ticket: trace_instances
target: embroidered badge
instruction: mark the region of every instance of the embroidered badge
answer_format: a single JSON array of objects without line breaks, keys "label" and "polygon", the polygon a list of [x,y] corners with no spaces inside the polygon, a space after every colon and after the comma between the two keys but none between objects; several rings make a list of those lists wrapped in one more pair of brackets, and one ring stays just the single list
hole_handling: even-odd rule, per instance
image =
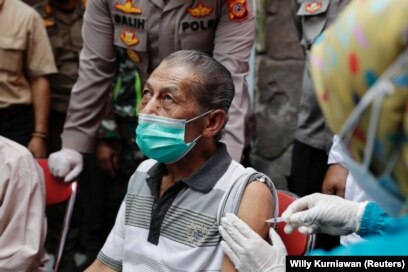
[{"label": "embroidered badge", "polygon": [[127,14],[141,14],[142,12],[143,11],[139,8],[137,6],[133,5],[132,0],[126,0],[126,3],[122,4],[119,3],[115,4],[115,8]]},{"label": "embroidered badge", "polygon": [[310,2],[306,4],[305,9],[305,10],[311,14],[312,14],[320,10],[322,6],[322,2],[320,1],[316,1],[314,2]]},{"label": "embroidered badge", "polygon": [[135,51],[130,49],[127,49],[127,54],[128,56],[133,62],[138,63],[141,61],[140,55]]},{"label": "embroidered badge", "polygon": [[199,2],[195,7],[191,8],[188,9],[188,12],[191,16],[200,18],[203,17],[210,15],[212,12],[213,14],[214,8],[212,7],[208,7],[203,4],[204,3]]},{"label": "embroidered badge", "polygon": [[208,235],[209,234],[209,230],[208,229],[205,225],[199,224],[195,222],[191,222],[187,228],[187,233],[188,237],[187,238],[191,245],[196,246],[200,246],[204,241]]},{"label": "embroidered badge", "polygon": [[228,0],[229,14],[229,19],[232,20],[239,20],[244,19],[247,17],[248,13],[246,2],[246,0]]},{"label": "embroidered badge", "polygon": [[129,29],[125,29],[121,32],[120,37],[123,43],[127,45],[127,46],[131,46],[136,45],[139,41],[136,36],[136,35],[135,31]]}]

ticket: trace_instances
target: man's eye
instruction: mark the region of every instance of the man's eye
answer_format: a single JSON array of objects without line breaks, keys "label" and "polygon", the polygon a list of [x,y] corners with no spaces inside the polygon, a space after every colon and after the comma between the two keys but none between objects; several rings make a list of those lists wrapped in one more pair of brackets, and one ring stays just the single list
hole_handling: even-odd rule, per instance
[{"label": "man's eye", "polygon": [[146,96],[149,95],[150,97],[151,93],[149,90],[143,90],[142,95],[142,96]]},{"label": "man's eye", "polygon": [[174,102],[174,99],[169,95],[165,95],[164,98],[165,101],[168,102]]}]

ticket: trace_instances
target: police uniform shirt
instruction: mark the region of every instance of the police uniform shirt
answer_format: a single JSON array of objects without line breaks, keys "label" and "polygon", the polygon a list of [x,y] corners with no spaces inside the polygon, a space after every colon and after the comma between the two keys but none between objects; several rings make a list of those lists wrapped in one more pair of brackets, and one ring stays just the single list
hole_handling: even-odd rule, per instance
[{"label": "police uniform shirt", "polygon": [[84,40],[84,47],[81,55],[80,72],[79,79],[74,88],[68,112],[67,120],[62,138],[64,147],[86,152],[91,150],[95,132],[101,120],[104,102],[111,90],[111,84],[117,67],[115,49],[120,48],[125,51],[130,59],[135,62],[144,79],[169,54],[180,49],[194,49],[208,52],[231,72],[234,82],[236,93],[229,112],[229,121],[226,128],[226,136],[225,140],[229,152],[234,159],[240,159],[244,143],[244,121],[249,108],[249,101],[245,78],[249,69],[248,61],[254,40],[255,31],[252,1],[240,0],[209,0],[195,1],[173,0],[165,4],[163,0],[144,1],[140,0],[89,0],[84,20],[83,34]]},{"label": "police uniform shirt", "polygon": [[79,1],[76,8],[69,12],[63,11],[50,4],[48,0],[45,0],[35,6],[35,8],[39,13],[43,19],[54,54],[56,64],[58,68],[58,73],[51,75],[49,79],[52,91],[51,96],[51,108],[56,111],[61,112],[66,112],[68,106],[71,90],[78,77],[79,61],[79,55],[82,48],[82,40],[81,31],[83,20],[83,16],[85,9],[83,3]]},{"label": "police uniform shirt", "polygon": [[[332,142],[333,135],[325,122],[316,98],[310,76],[309,65],[305,65],[302,87],[302,91],[298,124],[296,135],[296,139],[303,143],[318,149],[329,152]],[[300,20],[302,28],[302,44],[305,49],[306,55],[306,64],[309,60],[309,49],[315,39],[330,25],[334,22],[338,15],[351,0],[297,0],[299,5],[297,15]]]},{"label": "police uniform shirt", "polygon": [[56,72],[56,68],[54,63],[54,59],[47,35],[41,17],[30,7],[21,1],[11,0],[0,0],[0,108],[4,108],[12,105],[31,104],[32,95],[29,78],[48,75]]}]

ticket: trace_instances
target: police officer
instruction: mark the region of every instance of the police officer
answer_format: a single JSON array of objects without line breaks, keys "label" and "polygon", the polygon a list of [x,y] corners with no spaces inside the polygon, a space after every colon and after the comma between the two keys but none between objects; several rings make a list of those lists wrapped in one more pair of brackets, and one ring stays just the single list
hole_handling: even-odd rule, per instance
[{"label": "police officer", "polygon": [[[300,27],[301,39],[301,43],[304,48],[306,57],[304,73],[302,85],[302,92],[300,104],[300,108],[292,158],[291,179],[289,183],[289,189],[300,196],[302,196],[316,192],[321,192],[322,184],[328,168],[328,153],[332,144],[333,135],[325,122],[316,98],[313,85],[310,77],[309,64],[309,51],[312,44],[316,39],[327,27],[333,23],[338,15],[351,0],[296,0],[295,3],[297,19]],[[335,172],[341,175],[347,174],[341,166],[336,164],[330,169],[336,178]],[[332,242],[324,243],[321,246],[325,248],[331,247]],[[322,241],[328,241],[329,238],[325,237]],[[320,245],[321,238],[319,240],[318,247]]]},{"label": "police officer", "polygon": [[[60,135],[62,132],[70,97],[71,90],[78,77],[79,63],[79,56],[82,45],[81,29],[83,21],[83,16],[85,9],[84,3],[79,0],[43,0],[36,4],[34,7],[42,17],[53,50],[55,62],[59,72],[49,77],[51,89],[51,108],[49,122],[49,126],[48,149],[50,153],[58,151],[61,147],[61,142]],[[48,228],[47,235],[46,246],[48,253],[55,253],[59,238],[65,210],[66,203],[50,205],[46,208]],[[80,239],[79,234],[81,211],[76,205],[74,212],[60,268],[67,271],[72,271],[76,269],[76,265],[74,259],[74,248],[76,244]],[[80,203],[80,193],[79,195],[76,204]]]},{"label": "police officer", "polygon": [[[62,150],[50,156],[50,166],[54,175],[65,177],[66,181],[71,180],[82,171],[82,157],[79,152],[90,152],[94,143],[94,135],[101,120],[106,100],[111,91],[111,84],[120,64],[126,63],[136,70],[142,86],[149,73],[170,53],[182,49],[195,49],[207,52],[229,69],[233,76],[236,92],[226,129],[225,141],[229,152],[235,160],[240,160],[244,144],[244,121],[249,108],[248,94],[245,77],[248,73],[248,60],[254,40],[254,14],[252,1],[242,0],[214,1],[168,1],[104,0],[100,1],[90,0],[88,4],[87,13],[83,28],[84,46],[81,56],[79,79],[74,87],[62,138],[63,144]],[[135,81],[132,77],[128,82],[132,83],[129,89],[136,92],[138,88],[133,86]]]},{"label": "police officer", "polygon": [[47,149],[48,123],[50,92],[49,83],[46,76],[56,72],[54,61],[48,39],[40,17],[33,9],[23,2],[8,0],[0,0],[0,135],[13,140],[27,147],[35,157],[46,157]]}]

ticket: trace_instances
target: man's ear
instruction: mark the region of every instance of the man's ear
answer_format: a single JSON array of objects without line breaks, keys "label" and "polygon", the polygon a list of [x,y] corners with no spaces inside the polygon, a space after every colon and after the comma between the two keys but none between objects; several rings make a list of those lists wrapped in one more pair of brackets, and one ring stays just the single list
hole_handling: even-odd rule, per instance
[{"label": "man's ear", "polygon": [[225,111],[221,109],[217,109],[209,113],[207,117],[205,122],[205,126],[202,134],[204,138],[205,137],[212,137],[214,136],[222,130],[227,120],[227,115]]}]

